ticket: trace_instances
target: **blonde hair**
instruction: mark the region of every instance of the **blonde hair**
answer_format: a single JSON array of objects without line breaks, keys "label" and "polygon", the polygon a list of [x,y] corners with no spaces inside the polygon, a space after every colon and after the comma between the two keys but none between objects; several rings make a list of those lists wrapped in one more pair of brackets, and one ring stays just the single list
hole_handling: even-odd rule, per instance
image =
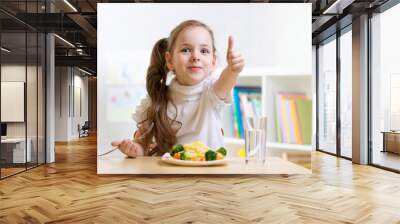
[{"label": "blonde hair", "polygon": [[[169,51],[172,55],[175,46],[176,40],[180,33],[186,28],[199,26],[205,28],[210,34],[212,41],[212,45],[214,56],[216,51],[213,32],[206,24],[196,20],[188,20],[181,23],[171,31],[169,38],[163,38],[156,42],[152,51],[150,64],[147,70],[146,83],[146,87],[148,95],[151,99],[151,103],[145,111],[146,115],[146,119],[137,124],[140,133],[146,133],[135,140],[139,143],[146,149],[149,150],[146,154],[151,155],[161,155],[166,152],[169,151],[176,142],[176,134],[182,124],[176,120],[176,113],[174,118],[168,117],[167,110],[168,103],[170,100],[168,93],[168,86],[165,86],[168,69],[166,65],[165,53]],[[155,142],[156,147],[150,150],[150,148]],[[178,129],[172,127],[178,125]],[[176,112],[176,106],[172,104],[175,108]]]}]

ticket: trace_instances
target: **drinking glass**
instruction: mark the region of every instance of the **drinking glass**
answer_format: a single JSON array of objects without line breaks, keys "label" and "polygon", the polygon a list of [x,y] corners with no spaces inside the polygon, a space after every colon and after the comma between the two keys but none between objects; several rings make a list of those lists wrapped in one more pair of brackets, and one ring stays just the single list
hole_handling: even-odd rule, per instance
[{"label": "drinking glass", "polygon": [[260,161],[264,163],[265,163],[266,139],[264,130],[258,129],[245,129],[245,149],[246,153],[245,158],[246,163],[247,163],[251,160],[252,161]]}]

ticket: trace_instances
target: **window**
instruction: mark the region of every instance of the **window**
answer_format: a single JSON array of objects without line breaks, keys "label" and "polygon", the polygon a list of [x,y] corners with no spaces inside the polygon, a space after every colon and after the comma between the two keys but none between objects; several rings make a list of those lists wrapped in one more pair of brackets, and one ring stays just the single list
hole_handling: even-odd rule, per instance
[{"label": "window", "polygon": [[398,21],[400,21],[400,6],[399,4],[379,14],[375,14],[371,19],[372,61],[371,84],[371,91],[372,95],[370,101],[372,110],[371,115],[372,154],[370,155],[373,164],[397,170],[400,170],[400,132],[395,132],[400,130],[400,102],[398,98],[400,94],[400,65],[399,61],[400,43],[400,34],[398,31]]},{"label": "window", "polygon": [[319,117],[318,128],[318,142],[320,150],[332,153],[336,153],[336,41],[334,36],[331,41],[319,46],[318,51],[318,60],[319,68],[318,73],[319,77],[318,84],[319,85],[318,90],[319,97],[318,108]]},{"label": "window", "polygon": [[340,37],[340,122],[341,120],[340,129],[341,138],[340,154],[345,157],[352,158],[352,38],[351,25],[348,31],[342,31],[344,32]]}]

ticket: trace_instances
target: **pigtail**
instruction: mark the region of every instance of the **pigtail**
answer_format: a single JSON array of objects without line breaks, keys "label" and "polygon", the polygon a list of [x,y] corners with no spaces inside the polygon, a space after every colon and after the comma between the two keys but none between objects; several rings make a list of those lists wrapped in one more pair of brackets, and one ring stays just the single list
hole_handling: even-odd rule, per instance
[{"label": "pigtail", "polygon": [[173,119],[169,118],[167,112],[167,108],[169,100],[168,91],[168,86],[165,85],[166,81],[167,68],[166,66],[165,55],[168,45],[168,38],[163,38],[156,42],[152,52],[150,64],[147,71],[146,84],[147,93],[151,100],[150,106],[146,109],[146,115],[147,119],[138,123],[138,128],[140,133],[146,133],[138,139],[135,140],[143,145],[145,149],[151,149],[147,154],[151,155],[155,154],[160,155],[172,148],[176,141],[176,130],[173,129],[173,123],[178,122],[175,121],[176,117]]}]

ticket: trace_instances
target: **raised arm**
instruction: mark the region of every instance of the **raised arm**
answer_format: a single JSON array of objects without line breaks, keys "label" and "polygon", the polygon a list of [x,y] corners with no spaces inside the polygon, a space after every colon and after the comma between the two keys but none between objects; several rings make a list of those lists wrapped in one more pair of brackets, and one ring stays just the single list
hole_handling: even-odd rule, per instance
[{"label": "raised arm", "polygon": [[229,36],[228,41],[228,47],[226,59],[227,59],[227,66],[222,72],[219,78],[214,85],[214,89],[216,94],[219,98],[224,99],[229,95],[232,89],[236,83],[237,78],[239,74],[242,70],[244,66],[244,59],[240,53],[234,50],[234,41],[232,36]]}]

